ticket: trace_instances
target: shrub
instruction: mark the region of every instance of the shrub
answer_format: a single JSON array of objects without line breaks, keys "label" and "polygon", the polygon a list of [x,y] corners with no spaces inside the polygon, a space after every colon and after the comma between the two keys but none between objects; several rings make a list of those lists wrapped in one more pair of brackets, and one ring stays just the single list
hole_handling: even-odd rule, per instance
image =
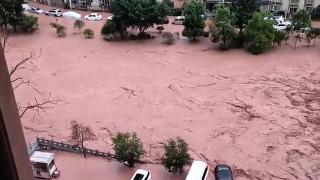
[{"label": "shrub", "polygon": [[86,28],[83,33],[83,35],[86,37],[84,38],[90,39],[88,38],[93,38],[94,34],[93,30],[89,29],[90,28]]},{"label": "shrub", "polygon": [[122,162],[126,165],[130,167],[134,167],[134,165],[141,157],[144,153],[143,146],[140,140],[136,135],[136,133],[119,133],[115,136],[117,137],[112,138],[113,143],[116,157],[118,161]]},{"label": "shrub", "polygon": [[56,33],[58,37],[62,37],[66,36],[66,31],[65,33],[66,27],[60,24],[53,22],[50,23],[50,24],[52,28],[56,29]]},{"label": "shrub", "polygon": [[116,32],[116,27],[114,22],[112,21],[114,20],[109,20],[102,26],[101,31],[101,35],[115,34]]},{"label": "shrub", "polygon": [[20,23],[21,26],[23,31],[26,32],[31,32],[31,33],[37,29],[38,27],[38,17],[31,16],[25,15],[24,16],[23,14],[22,19]]},{"label": "shrub", "polygon": [[81,29],[85,26],[85,23],[81,20],[76,20],[74,23],[73,28],[78,28],[79,32],[80,33],[81,33]]},{"label": "shrub", "polygon": [[209,31],[204,31],[203,34],[204,37],[209,37],[210,33]]},{"label": "shrub", "polygon": [[188,37],[190,40],[195,41],[197,37],[202,35],[203,33],[204,23],[202,15],[204,14],[203,3],[194,1],[191,1],[191,2],[185,5],[184,8],[183,12],[185,16],[184,28],[182,34],[184,36]]},{"label": "shrub", "polygon": [[174,173],[174,174],[178,172],[181,174],[183,171],[184,166],[187,165],[191,164],[191,158],[188,152],[189,148],[188,149],[188,144],[182,139],[178,137],[175,139],[169,139],[166,144],[164,142],[164,147],[165,153],[162,159],[162,163],[168,171]]},{"label": "shrub", "polygon": [[286,33],[281,31],[277,31],[275,32],[274,43],[278,43],[276,44],[281,45],[281,42],[285,40],[286,38]]},{"label": "shrub", "polygon": [[162,42],[164,44],[170,45],[174,43],[175,39],[174,40],[174,35],[172,33],[168,32],[164,32],[162,36],[163,39]]}]

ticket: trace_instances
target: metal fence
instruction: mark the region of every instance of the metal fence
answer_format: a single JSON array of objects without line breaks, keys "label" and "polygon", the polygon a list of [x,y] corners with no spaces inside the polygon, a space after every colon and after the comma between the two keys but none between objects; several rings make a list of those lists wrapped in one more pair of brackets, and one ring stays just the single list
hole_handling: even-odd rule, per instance
[{"label": "metal fence", "polygon": [[38,150],[53,149],[57,150],[70,152],[77,153],[83,153],[84,150],[86,153],[91,155],[109,159],[114,159],[117,157],[116,156],[108,152],[104,152],[92,149],[86,148],[82,148],[76,145],[69,144],[64,142],[60,142],[43,138],[38,138],[38,136],[34,142],[29,144],[28,149],[29,154],[31,155],[34,151]]}]

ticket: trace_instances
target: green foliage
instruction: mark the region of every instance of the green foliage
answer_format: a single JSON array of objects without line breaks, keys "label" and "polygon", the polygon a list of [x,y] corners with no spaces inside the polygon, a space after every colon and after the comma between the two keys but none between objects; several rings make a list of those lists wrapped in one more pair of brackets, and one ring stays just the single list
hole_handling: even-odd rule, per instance
[{"label": "green foliage", "polygon": [[317,7],[313,9],[311,17],[313,19],[320,19],[320,5],[317,6]]},{"label": "green foliage", "polygon": [[50,24],[52,28],[54,28],[56,31],[56,33],[58,37],[62,37],[66,36],[66,32],[64,31],[66,31],[66,27],[60,24],[53,22],[50,23]]},{"label": "green foliage", "polygon": [[164,32],[162,36],[163,39],[162,42],[164,44],[170,45],[174,43],[175,39],[174,40],[174,35],[172,33],[168,32]]},{"label": "green foliage", "polygon": [[235,24],[239,29],[241,34],[242,31],[249,22],[249,21],[253,16],[254,12],[258,11],[256,0],[233,0],[231,6],[231,13],[232,11],[235,15]]},{"label": "green foliage", "polygon": [[114,22],[112,21],[114,20],[108,20],[103,26],[101,29],[101,35],[115,34],[117,30],[116,31],[116,26]]},{"label": "green foliage", "polygon": [[214,31],[212,35],[213,39],[213,42],[217,42],[221,41],[221,47],[222,49],[226,49],[230,48],[236,36],[236,31],[234,25],[233,27],[234,20],[234,16],[231,12],[229,7],[221,6],[219,6],[216,12],[215,27],[213,31]]},{"label": "green foliage", "polygon": [[237,28],[239,28],[239,36],[238,34],[236,45],[241,47],[243,44],[245,40],[244,34],[243,31],[248,24],[251,19],[252,19],[254,12],[255,12],[259,10],[257,6],[257,0],[233,0],[231,6],[231,12],[235,14],[235,23],[234,23]]},{"label": "green foliage", "polygon": [[274,42],[274,43],[278,43],[276,44],[281,45],[281,42],[285,40],[286,38],[286,33],[282,31],[275,31]]},{"label": "green foliage", "polygon": [[299,30],[303,28],[310,28],[311,26],[311,16],[309,12],[304,9],[300,9],[302,10],[298,10],[298,12],[293,16],[292,23],[294,30]]},{"label": "green foliage", "polygon": [[74,21],[73,29],[74,28],[78,28],[79,32],[80,33],[81,33],[81,29],[85,26],[85,23],[81,20],[78,20]]},{"label": "green foliage", "polygon": [[188,144],[182,139],[178,137],[175,139],[169,139],[164,145],[165,154],[164,155],[162,159],[162,163],[168,171],[174,173],[174,174],[179,172],[181,174],[183,171],[184,166],[191,164],[191,158],[188,152],[189,148],[188,149]]},{"label": "green foliage", "polygon": [[38,27],[38,17],[31,16],[25,15],[23,15],[20,24],[19,24],[24,32],[31,32],[31,33],[37,29]]},{"label": "green foliage", "polygon": [[136,133],[119,133],[115,136],[117,137],[112,138],[113,143],[116,157],[118,161],[123,162],[129,166],[129,167],[133,167],[134,165],[144,154],[143,146],[140,140],[137,136]]},{"label": "green foliage", "polygon": [[90,39],[88,38],[93,38],[94,37],[94,33],[93,30],[92,30],[88,28],[86,28],[83,32],[83,36],[84,34],[85,38]]},{"label": "green foliage", "polygon": [[15,33],[16,32],[16,28],[19,23],[23,20],[23,10],[22,6],[23,0],[1,0],[0,3],[0,26],[2,27],[4,26],[7,31],[7,25],[12,25],[14,29]]},{"label": "green foliage", "polygon": [[186,4],[185,5],[183,9],[183,13],[185,17],[184,28],[182,34],[187,37],[191,40],[196,40],[197,37],[202,35],[203,33],[204,24],[202,15],[204,14],[204,4],[200,2],[192,1],[190,3]]},{"label": "green foliage", "polygon": [[167,15],[169,10],[165,4],[157,2],[156,0],[114,0],[111,5],[111,9],[113,13],[113,21],[117,24],[121,24],[124,29],[126,29],[129,27],[139,30],[139,35],[144,34],[145,30],[161,20],[165,19]]},{"label": "green foliage", "polygon": [[264,12],[256,12],[253,17],[249,22],[245,30],[245,34],[248,45],[248,46],[247,50],[251,52],[253,54],[260,54],[266,50],[272,47],[273,42],[275,38],[275,29],[273,26],[273,21],[271,16],[270,13]]}]

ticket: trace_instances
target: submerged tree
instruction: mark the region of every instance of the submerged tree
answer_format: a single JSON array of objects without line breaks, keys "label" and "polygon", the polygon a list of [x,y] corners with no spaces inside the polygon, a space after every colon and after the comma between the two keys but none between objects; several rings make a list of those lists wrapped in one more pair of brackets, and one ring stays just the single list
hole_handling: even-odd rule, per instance
[{"label": "submerged tree", "polygon": [[266,12],[256,12],[253,17],[249,22],[245,30],[246,41],[247,45],[247,50],[251,52],[253,54],[260,54],[266,50],[272,47],[275,38],[275,34],[276,30],[273,26],[273,22],[272,18],[270,14]]},{"label": "submerged tree", "polygon": [[188,149],[188,144],[182,139],[178,137],[175,139],[169,139],[164,145],[165,154],[164,155],[162,159],[162,163],[168,171],[174,173],[174,174],[179,172],[181,174],[183,171],[184,166],[191,164],[191,158],[188,152],[189,148]]},{"label": "submerged tree", "polygon": [[71,124],[70,131],[71,129],[71,134],[69,138],[70,142],[74,143],[73,144],[78,146],[82,148],[84,158],[86,158],[86,153],[84,144],[85,142],[94,140],[96,136],[95,135],[92,130],[91,127],[88,126],[80,123],[74,120],[70,122],[72,123]]},{"label": "submerged tree", "polygon": [[113,138],[112,139],[114,147],[113,148],[115,151],[116,157],[118,161],[122,162],[126,165],[130,167],[134,167],[135,163],[144,155],[144,151],[143,146],[140,140],[137,136],[136,133],[119,133]]},{"label": "submerged tree", "polygon": [[78,29],[79,31],[79,33],[81,33],[81,29],[85,26],[85,23],[81,20],[76,20],[74,23],[73,27]]},{"label": "submerged tree", "polygon": [[300,30],[304,28],[311,28],[311,16],[309,12],[304,9],[300,9],[302,10],[298,10],[298,12],[293,16],[292,23],[294,30]]},{"label": "submerged tree", "polygon": [[183,13],[185,17],[184,28],[182,34],[187,37],[191,40],[195,41],[197,37],[202,36],[203,32],[204,24],[204,20],[203,16],[204,12],[204,4],[200,2],[192,1],[191,2],[186,4],[183,9]]},{"label": "submerged tree", "polygon": [[218,42],[221,41],[221,47],[224,49],[229,49],[232,44],[236,35],[236,31],[233,25],[234,21],[234,17],[232,13],[231,12],[229,7],[221,6],[217,8],[215,22],[215,27],[212,33],[213,40],[214,42]]}]

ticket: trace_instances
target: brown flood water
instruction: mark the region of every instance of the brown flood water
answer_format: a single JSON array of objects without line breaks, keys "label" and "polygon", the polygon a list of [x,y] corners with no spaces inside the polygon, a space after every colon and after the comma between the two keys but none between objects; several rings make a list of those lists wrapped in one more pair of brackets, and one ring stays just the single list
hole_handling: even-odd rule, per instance
[{"label": "brown flood water", "polygon": [[[99,36],[103,22],[86,22],[86,26],[95,30],[95,38],[87,40],[78,34],[73,34],[72,21],[59,18],[59,22],[67,26],[67,38],[57,38],[54,31],[48,25],[56,18],[39,15],[40,21],[39,30],[33,34],[10,36],[9,52],[6,54],[9,65],[14,64],[18,59],[32,51],[38,52],[41,48],[41,56],[34,61],[39,70],[33,72],[19,71],[41,90],[64,99],[63,104],[58,105],[33,119],[33,112],[28,113],[22,120],[26,139],[29,143],[37,136],[66,141],[69,134],[70,121],[77,120],[91,126],[97,136],[97,140],[87,143],[88,147],[112,152],[111,136],[120,131],[136,132],[143,142],[147,154],[145,158],[157,162],[162,154],[161,142],[173,137],[180,136],[190,144],[192,157],[206,161],[214,168],[215,163],[226,163],[237,166],[237,177],[247,179],[320,179],[320,132],[318,115],[320,104],[315,90],[319,89],[320,46],[310,48],[300,47],[296,50],[284,45],[259,56],[253,56],[239,49],[221,52],[216,50],[209,39],[202,39],[198,42],[190,44],[187,40],[181,39],[171,46],[162,45],[159,38],[146,41],[114,42],[105,42]],[[93,179],[122,179],[113,173],[111,178],[104,176],[110,172],[123,172],[123,179],[128,179],[132,173],[115,162],[107,162],[93,158],[85,161],[73,155],[58,153],[58,161],[65,179],[69,179],[67,174],[75,174],[77,164],[88,171],[80,171],[85,178],[87,173],[92,172]],[[34,96],[39,97],[34,91],[26,87],[15,90],[17,102],[23,105]],[[154,179],[171,179],[162,167],[157,166],[154,171]],[[165,27],[166,31],[182,31],[182,26],[169,25]],[[154,29],[149,29],[153,34],[158,35]],[[153,171],[154,165],[146,166]],[[104,18],[111,14],[103,13]]]}]

